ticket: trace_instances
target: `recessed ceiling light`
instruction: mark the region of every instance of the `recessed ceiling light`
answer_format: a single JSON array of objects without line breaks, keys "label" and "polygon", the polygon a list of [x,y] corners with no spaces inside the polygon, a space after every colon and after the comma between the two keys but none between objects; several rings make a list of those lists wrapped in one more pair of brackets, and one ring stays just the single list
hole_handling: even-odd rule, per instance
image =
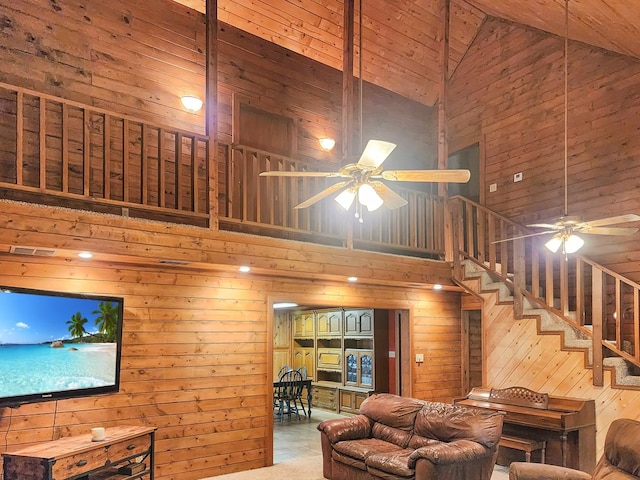
[{"label": "recessed ceiling light", "polygon": [[298,305],[297,303],[291,302],[279,302],[273,304],[273,308],[276,309],[288,308],[297,307]]},{"label": "recessed ceiling light", "polygon": [[91,252],[83,251],[81,252],[79,252],[77,256],[84,259],[89,259],[93,257],[93,255]]},{"label": "recessed ceiling light", "polygon": [[358,278],[354,276],[350,277],[348,279],[349,282],[357,282],[358,280]]},{"label": "recessed ceiling light", "polygon": [[247,273],[251,270],[249,266],[241,266],[239,269],[239,271],[243,273]]},{"label": "recessed ceiling light", "polygon": [[444,287],[440,284],[435,284],[433,287],[434,290],[440,290]]}]

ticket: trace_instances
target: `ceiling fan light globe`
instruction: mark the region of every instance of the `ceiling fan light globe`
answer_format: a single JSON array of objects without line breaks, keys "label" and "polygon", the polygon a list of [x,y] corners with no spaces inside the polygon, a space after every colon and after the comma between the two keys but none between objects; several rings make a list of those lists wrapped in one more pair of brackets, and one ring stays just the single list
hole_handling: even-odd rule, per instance
[{"label": "ceiling fan light globe", "polygon": [[584,240],[580,237],[574,234],[571,234],[565,239],[564,244],[564,249],[567,254],[576,253],[584,244]]},{"label": "ceiling fan light globe", "polygon": [[550,240],[545,243],[545,247],[553,253],[556,253],[563,242],[561,235],[554,235]]},{"label": "ceiling fan light globe", "polygon": [[356,196],[356,192],[353,188],[349,188],[344,190],[339,194],[335,197],[335,201],[346,211],[350,209],[353,203]]},{"label": "ceiling fan light globe", "polygon": [[371,185],[367,184],[364,184],[359,187],[358,192],[358,196],[359,202],[363,205],[367,207],[368,211],[374,211],[378,209],[384,202],[380,195],[375,191]]}]

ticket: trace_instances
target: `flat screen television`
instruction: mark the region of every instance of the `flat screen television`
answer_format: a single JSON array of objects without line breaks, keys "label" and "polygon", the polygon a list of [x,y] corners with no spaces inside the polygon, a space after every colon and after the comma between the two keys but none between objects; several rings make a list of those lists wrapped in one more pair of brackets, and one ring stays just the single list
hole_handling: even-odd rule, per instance
[{"label": "flat screen television", "polygon": [[118,392],[119,387],[123,308],[123,298],[67,293],[0,286],[0,406],[17,406],[24,403]]}]

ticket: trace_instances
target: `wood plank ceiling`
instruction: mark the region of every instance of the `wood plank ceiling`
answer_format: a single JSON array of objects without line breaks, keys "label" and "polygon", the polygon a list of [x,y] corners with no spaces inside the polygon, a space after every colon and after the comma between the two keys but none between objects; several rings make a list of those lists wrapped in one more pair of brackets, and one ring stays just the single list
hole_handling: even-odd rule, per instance
[{"label": "wood plank ceiling", "polygon": [[[429,106],[434,105],[437,99],[439,78],[438,61],[440,30],[440,0],[362,0],[363,34],[363,78],[367,81]],[[343,0],[218,0],[219,20],[337,69],[342,69]],[[565,31],[564,0],[451,0],[450,56],[449,69],[453,73],[486,16],[502,18],[563,36]],[[573,39],[609,50],[640,58],[640,2],[623,0],[570,0],[569,36]],[[175,0],[201,12],[205,11],[205,0]],[[358,50],[356,47],[356,71]]]}]

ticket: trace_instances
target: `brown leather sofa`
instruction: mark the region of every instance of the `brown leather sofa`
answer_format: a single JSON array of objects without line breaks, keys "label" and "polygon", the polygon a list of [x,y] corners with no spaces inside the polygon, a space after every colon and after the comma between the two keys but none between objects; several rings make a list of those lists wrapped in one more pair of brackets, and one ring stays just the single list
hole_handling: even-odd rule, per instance
[{"label": "brown leather sofa", "polygon": [[428,479],[449,480],[490,480],[497,454],[497,447],[502,431],[502,414],[468,407],[425,401],[388,394],[375,394],[363,401],[358,416],[323,421],[317,426],[320,432],[323,457],[323,476],[331,480],[424,480]]},{"label": "brown leather sofa", "polygon": [[598,462],[592,475],[580,471],[558,466],[519,462],[511,463],[509,470],[509,480],[634,480],[640,479],[640,422],[629,419],[618,419],[611,423],[606,435],[603,455]]}]

